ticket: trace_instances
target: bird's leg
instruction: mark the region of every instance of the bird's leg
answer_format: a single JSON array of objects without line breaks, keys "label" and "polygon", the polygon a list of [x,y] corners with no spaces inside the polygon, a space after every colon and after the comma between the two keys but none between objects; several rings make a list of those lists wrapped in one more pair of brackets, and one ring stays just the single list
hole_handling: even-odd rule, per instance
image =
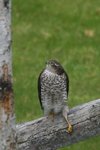
[{"label": "bird's leg", "polygon": [[69,110],[67,106],[65,106],[63,110],[63,117],[64,117],[68,124],[67,132],[70,133],[72,133],[73,129],[71,124],[68,119],[68,114]]},{"label": "bird's leg", "polygon": [[53,123],[54,121],[55,113],[52,111],[49,113],[50,118],[52,118]]}]

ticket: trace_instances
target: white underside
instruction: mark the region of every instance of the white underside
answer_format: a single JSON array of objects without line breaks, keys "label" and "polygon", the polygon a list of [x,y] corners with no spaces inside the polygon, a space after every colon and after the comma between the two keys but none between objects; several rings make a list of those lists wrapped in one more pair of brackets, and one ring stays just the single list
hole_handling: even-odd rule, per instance
[{"label": "white underside", "polygon": [[60,76],[56,74],[51,72],[50,70],[46,69],[42,75],[41,90],[41,94],[42,102],[44,109],[44,114],[47,115],[51,112],[53,111],[53,112],[57,114],[57,113],[62,112],[66,107],[66,111],[68,111],[68,108],[66,104],[67,97],[66,82],[65,84],[66,80],[66,79],[64,75]]}]

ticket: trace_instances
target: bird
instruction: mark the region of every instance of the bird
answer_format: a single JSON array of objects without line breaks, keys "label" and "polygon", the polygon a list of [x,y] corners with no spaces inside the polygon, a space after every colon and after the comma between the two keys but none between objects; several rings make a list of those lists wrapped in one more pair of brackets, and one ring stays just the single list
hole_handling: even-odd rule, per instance
[{"label": "bird", "polygon": [[50,60],[46,62],[46,64],[44,68],[41,72],[38,78],[38,95],[41,107],[41,108],[43,111],[45,116],[52,116],[54,118],[57,114],[61,113],[65,120],[66,120],[67,124],[67,132],[71,134],[73,129],[71,124],[68,119],[68,115],[69,111],[68,102],[69,84],[69,79],[68,75],[65,71],[61,64],[56,60],[52,59],[50,59]]}]

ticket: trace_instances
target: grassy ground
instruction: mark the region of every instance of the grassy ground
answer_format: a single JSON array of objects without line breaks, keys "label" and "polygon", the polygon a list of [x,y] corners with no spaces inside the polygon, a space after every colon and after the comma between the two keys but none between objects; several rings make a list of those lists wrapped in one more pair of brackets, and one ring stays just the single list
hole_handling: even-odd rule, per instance
[{"label": "grassy ground", "polygon": [[[20,122],[31,120],[42,116],[42,111],[41,111],[37,95],[37,82],[38,76],[45,64],[45,61],[51,58],[54,58],[60,61],[69,75],[70,81],[69,106],[72,107],[76,105],[84,103],[92,100],[100,98],[100,1],[98,0],[59,0],[61,1],[55,0],[30,0],[26,1],[22,0],[14,0],[13,3],[13,60],[14,80],[15,102],[17,121]],[[94,150],[98,150],[100,146],[100,137],[96,138],[93,138],[85,142],[82,142],[66,148],[64,150],[80,150],[87,150],[89,149]]]}]

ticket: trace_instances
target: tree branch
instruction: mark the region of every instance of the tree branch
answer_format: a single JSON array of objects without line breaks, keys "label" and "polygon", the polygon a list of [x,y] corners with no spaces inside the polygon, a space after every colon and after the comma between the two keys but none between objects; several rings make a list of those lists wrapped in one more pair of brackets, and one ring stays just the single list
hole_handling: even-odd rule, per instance
[{"label": "tree branch", "polygon": [[14,150],[16,149],[15,132],[15,122],[14,105],[13,93],[12,80],[12,59],[11,42],[11,0],[0,0],[0,150]]},{"label": "tree branch", "polygon": [[87,103],[80,106],[77,106],[71,109],[69,114],[68,117],[70,121],[73,126],[73,132],[71,135],[66,132],[66,122],[62,116],[60,115],[56,116],[54,122],[49,118],[44,117],[34,121],[29,122],[19,125],[17,125],[17,134],[18,150],[54,150],[58,148],[66,146],[88,138],[96,135],[100,135],[100,99]]}]

